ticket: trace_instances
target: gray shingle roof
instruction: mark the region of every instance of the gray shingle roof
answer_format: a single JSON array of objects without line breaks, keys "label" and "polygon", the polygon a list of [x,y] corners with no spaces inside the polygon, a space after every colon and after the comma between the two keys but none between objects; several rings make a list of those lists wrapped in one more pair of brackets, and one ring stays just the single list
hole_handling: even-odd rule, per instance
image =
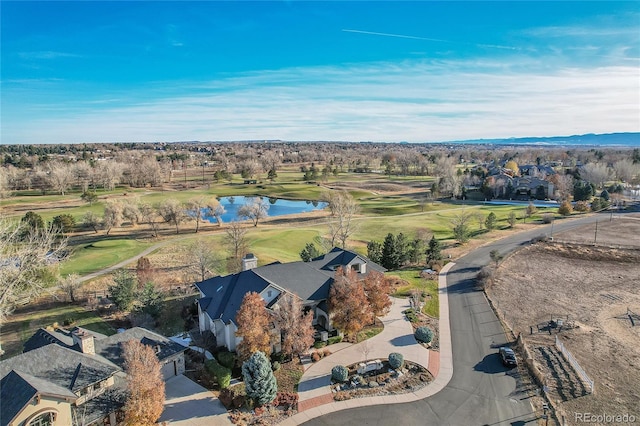
[{"label": "gray shingle roof", "polygon": [[196,284],[197,288],[206,296],[198,300],[201,309],[206,312],[211,319],[221,319],[227,323],[234,320],[245,294],[252,291],[260,293],[272,283],[298,296],[304,301],[312,301],[317,302],[327,299],[334,275],[336,267],[362,263],[366,263],[368,268],[366,274],[371,270],[385,272],[384,268],[365,257],[356,253],[338,248],[335,248],[328,253],[318,257],[309,262],[274,263],[238,273],[220,277],[215,277]]},{"label": "gray shingle roof", "polygon": [[106,379],[118,371],[117,367],[98,357],[81,353],[55,344],[48,345],[0,362],[0,377],[5,377],[12,370],[21,373],[25,373],[48,382],[54,385],[76,392],[88,386]]},{"label": "gray shingle roof", "polygon": [[146,329],[139,327],[135,327],[107,337],[95,341],[95,346],[96,354],[108,360],[114,364],[122,368],[124,361],[122,351],[122,343],[131,340],[135,340],[147,345],[160,348],[160,351],[156,353],[160,361],[185,350],[185,347],[161,335]]},{"label": "gray shingle roof", "polygon": [[79,346],[73,342],[72,332],[76,330],[81,330],[93,335],[95,339],[101,339],[106,337],[105,335],[78,327],[76,327],[70,330],[66,330],[61,328],[57,328],[54,330],[48,330],[44,328],[39,329],[23,344],[23,351],[26,352],[54,343],[64,347],[78,351],[80,351]]},{"label": "gray shingle roof", "polygon": [[72,407],[79,419],[84,417],[84,424],[90,424],[95,421],[104,418],[107,414],[111,413],[124,406],[127,397],[126,384],[126,380],[120,373],[115,376],[115,382],[113,386],[105,389],[103,393],[87,401],[78,407]]},{"label": "gray shingle roof", "polygon": [[334,272],[329,270],[323,270],[315,268],[312,262],[294,262],[283,264],[273,264],[260,267],[252,270],[259,276],[270,282],[275,284],[297,295],[303,300],[319,300],[326,299],[328,296],[330,285],[333,279]]},{"label": "gray shingle roof", "polygon": [[202,309],[205,310],[212,319],[220,319],[227,323],[235,320],[236,313],[239,308],[246,293],[253,292],[260,292],[266,288],[270,283],[255,273],[256,269],[241,272],[237,274],[233,274],[222,277],[215,277],[205,281],[195,284],[207,297],[203,298],[198,301]]}]

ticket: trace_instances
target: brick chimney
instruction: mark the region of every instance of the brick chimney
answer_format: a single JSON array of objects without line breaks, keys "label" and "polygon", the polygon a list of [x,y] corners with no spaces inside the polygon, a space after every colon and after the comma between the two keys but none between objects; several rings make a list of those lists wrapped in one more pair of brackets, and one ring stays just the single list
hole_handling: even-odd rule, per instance
[{"label": "brick chimney", "polygon": [[78,328],[72,331],[72,336],[74,344],[78,344],[82,353],[93,355],[95,353],[94,336],[90,333],[82,329]]},{"label": "brick chimney", "polygon": [[248,253],[243,257],[242,262],[242,271],[246,271],[257,267],[258,265],[258,260],[253,253]]}]

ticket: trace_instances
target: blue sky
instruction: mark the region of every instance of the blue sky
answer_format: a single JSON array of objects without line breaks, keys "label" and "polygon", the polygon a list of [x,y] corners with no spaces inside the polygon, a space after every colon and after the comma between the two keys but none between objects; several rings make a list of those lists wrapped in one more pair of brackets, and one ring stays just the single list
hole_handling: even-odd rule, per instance
[{"label": "blue sky", "polygon": [[640,2],[366,2],[303,2],[299,1],[267,2],[1,2],[1,143],[72,143],[93,142],[275,139],[426,142],[468,139],[640,131]]}]

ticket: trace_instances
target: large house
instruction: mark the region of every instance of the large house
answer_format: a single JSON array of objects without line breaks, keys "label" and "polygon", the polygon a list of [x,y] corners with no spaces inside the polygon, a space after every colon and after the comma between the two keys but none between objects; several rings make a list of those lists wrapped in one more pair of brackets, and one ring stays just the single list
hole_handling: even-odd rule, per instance
[{"label": "large house", "polygon": [[[313,324],[325,330],[332,331],[327,305],[329,291],[334,279],[335,272],[338,267],[351,268],[364,277],[371,271],[384,272],[384,268],[365,257],[349,250],[334,248],[328,253],[313,259],[309,262],[273,263],[258,267],[258,259],[250,253],[243,259],[241,272],[225,276],[215,277],[196,284],[201,296],[197,302],[199,315],[199,327],[201,332],[209,331],[215,336],[217,346],[223,346],[234,352],[240,338],[236,337],[237,326],[235,321],[237,312],[245,295],[250,292],[255,292],[261,295],[268,309],[272,309],[284,293],[290,293],[302,299],[305,309],[313,310],[314,315]],[[278,351],[277,344],[274,350]]]},{"label": "large house", "polygon": [[126,376],[123,370],[122,342],[134,340],[153,347],[162,365],[162,376],[166,379],[185,372],[184,353],[186,348],[156,333],[137,327],[108,337],[77,327],[71,330],[41,328],[25,343],[23,354],[0,362],[0,426],[88,425],[95,424],[115,426],[122,421],[120,411],[126,397]]}]

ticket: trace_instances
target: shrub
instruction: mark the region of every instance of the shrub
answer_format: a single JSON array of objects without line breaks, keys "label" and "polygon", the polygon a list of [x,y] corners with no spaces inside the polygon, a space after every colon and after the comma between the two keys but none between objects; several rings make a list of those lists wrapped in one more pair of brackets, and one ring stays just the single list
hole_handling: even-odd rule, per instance
[{"label": "shrub", "polygon": [[317,352],[313,352],[311,356],[312,362],[318,362],[321,358],[320,354]]},{"label": "shrub", "polygon": [[231,377],[231,370],[221,365],[214,359],[205,362],[205,367],[208,372],[216,377],[216,379],[221,389],[226,389],[230,385]]},{"label": "shrub", "polygon": [[321,348],[327,345],[327,342],[319,341],[318,341],[314,343],[313,347],[317,349]]},{"label": "shrub", "polygon": [[542,220],[544,224],[550,224],[553,220],[553,215],[549,213],[545,213],[542,217]]},{"label": "shrub", "polygon": [[236,360],[236,356],[234,353],[225,351],[223,352],[218,353],[217,358],[219,363],[225,367],[229,369],[233,369],[235,365]]},{"label": "shrub", "polygon": [[402,354],[393,352],[395,353],[390,353],[388,357],[388,361],[390,366],[395,369],[398,369],[402,367],[404,363],[404,358]]},{"label": "shrub", "polygon": [[242,373],[245,385],[247,397],[252,399],[258,407],[270,403],[275,399],[277,391],[277,382],[275,377],[272,372],[270,362],[263,352],[258,351],[253,353],[249,359],[242,364]]},{"label": "shrub", "polygon": [[326,348],[321,351],[321,355],[323,358],[332,354],[332,352],[327,348]]},{"label": "shrub", "polygon": [[415,334],[415,338],[420,342],[425,343],[430,343],[432,340],[434,335],[432,330],[429,327],[423,326],[416,328]]},{"label": "shrub", "polygon": [[339,365],[338,365],[332,368],[332,377],[335,381],[339,382],[343,382],[347,381],[348,377],[348,370],[345,366]]},{"label": "shrub", "polygon": [[476,281],[478,289],[484,289],[492,282],[493,278],[493,271],[490,267],[486,266],[479,271],[476,277]]},{"label": "shrub", "polygon": [[329,338],[327,341],[327,345],[331,345],[334,344],[339,343],[342,341],[343,337],[341,336],[336,336]]},{"label": "shrub", "polygon": [[569,215],[573,212],[573,208],[570,202],[568,201],[564,201],[561,205],[558,210],[558,213],[564,216],[568,216]]},{"label": "shrub", "polygon": [[584,212],[589,211],[589,206],[587,202],[585,201],[579,201],[577,202],[576,203],[574,209],[579,212]]},{"label": "shrub", "polygon": [[283,407],[286,409],[295,408],[298,402],[298,398],[299,398],[297,393],[289,392],[278,392],[275,399],[273,403],[276,406]]}]

